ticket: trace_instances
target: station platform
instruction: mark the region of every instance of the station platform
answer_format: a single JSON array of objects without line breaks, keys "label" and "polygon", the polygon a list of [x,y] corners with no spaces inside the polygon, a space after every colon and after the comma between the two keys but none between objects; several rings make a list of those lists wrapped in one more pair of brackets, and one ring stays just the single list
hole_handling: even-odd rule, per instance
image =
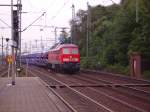
[{"label": "station platform", "polygon": [[[7,78],[0,78],[0,112],[59,112],[60,110],[57,105],[59,102],[56,96],[45,87],[38,77],[17,77],[16,80],[16,85],[11,86],[11,79]],[[64,112],[67,110],[63,110],[64,108],[62,109]]]}]

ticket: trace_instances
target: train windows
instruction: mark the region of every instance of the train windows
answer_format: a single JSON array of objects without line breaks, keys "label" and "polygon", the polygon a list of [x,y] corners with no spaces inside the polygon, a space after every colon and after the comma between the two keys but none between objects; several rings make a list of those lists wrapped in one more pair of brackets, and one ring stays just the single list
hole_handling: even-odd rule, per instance
[{"label": "train windows", "polygon": [[69,49],[68,48],[64,48],[63,50],[63,54],[69,54]]},{"label": "train windows", "polygon": [[72,54],[78,54],[78,49],[72,49]]}]

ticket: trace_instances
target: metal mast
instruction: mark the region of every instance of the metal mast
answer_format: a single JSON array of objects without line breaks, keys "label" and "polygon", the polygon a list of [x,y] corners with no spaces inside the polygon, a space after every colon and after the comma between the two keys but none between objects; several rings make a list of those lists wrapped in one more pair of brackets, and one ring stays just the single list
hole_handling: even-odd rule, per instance
[{"label": "metal mast", "polygon": [[86,57],[90,56],[89,55],[89,47],[90,43],[91,29],[91,9],[89,3],[87,1],[87,8],[88,6],[87,13],[87,27],[86,40]]},{"label": "metal mast", "polygon": [[4,56],[3,47],[4,49],[3,39],[4,39],[2,35],[2,46],[1,44],[2,48],[2,66],[3,64]]},{"label": "metal mast", "polygon": [[74,29],[75,17],[75,7],[73,3],[72,6],[72,27],[71,32],[72,30],[71,35],[71,43],[75,42],[73,40],[75,39],[74,34]]},{"label": "metal mast", "polygon": [[138,23],[139,19],[139,14],[138,16],[139,9],[138,11],[139,7],[138,9],[139,5],[139,0],[136,0],[136,23]]},{"label": "metal mast", "polygon": [[90,56],[89,55],[89,3],[87,1],[87,8],[88,6],[87,13],[87,29],[86,42],[86,57]]},{"label": "metal mast", "polygon": [[[13,19],[13,15],[14,17],[13,12],[13,0],[11,0],[11,37],[13,41],[14,39],[14,32]],[[12,85],[15,85],[15,74],[16,76],[15,71],[15,62],[13,60],[12,65]],[[12,54],[13,58],[15,53],[14,52],[14,46],[12,44]]]},{"label": "metal mast", "polygon": [[21,14],[22,8],[22,4],[21,0],[17,0],[17,4],[18,18],[18,36],[19,34],[18,38],[19,36],[18,41],[18,52],[19,50],[18,57],[19,58],[18,61],[19,61],[18,64],[19,70],[21,66]]}]

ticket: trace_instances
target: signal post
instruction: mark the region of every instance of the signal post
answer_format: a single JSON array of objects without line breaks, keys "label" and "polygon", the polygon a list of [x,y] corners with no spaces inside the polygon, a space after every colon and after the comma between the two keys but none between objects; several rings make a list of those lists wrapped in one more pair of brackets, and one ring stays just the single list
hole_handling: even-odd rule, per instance
[{"label": "signal post", "polygon": [[[20,7],[22,7],[21,0],[17,0],[17,4],[15,5],[13,4],[13,0],[11,0],[11,3],[9,4],[0,4],[0,6],[6,6],[11,7],[11,32],[12,48],[12,55],[13,57],[16,56],[15,51],[15,47],[16,49],[17,47],[16,52],[18,48],[18,44],[20,48],[19,48],[21,52],[21,13],[22,8]],[[16,72],[15,61],[16,60],[12,61],[12,85],[15,85],[15,78]],[[4,22],[4,25],[5,23],[8,27],[9,25]],[[14,7],[16,7],[16,10],[14,10]],[[19,17],[20,19],[18,19]]]},{"label": "signal post", "polygon": [[[15,85],[16,69],[16,63],[15,65],[16,59],[16,57],[15,59],[17,52],[17,50],[22,48],[20,48],[21,44],[21,40],[20,42],[21,38],[21,33],[20,35],[21,31],[21,21],[19,21],[19,16],[21,19],[21,11],[22,7],[21,9],[22,6],[20,1],[22,0],[17,0],[17,5],[15,5],[13,4],[13,0],[11,0],[11,30],[12,46],[12,57],[14,57],[12,63],[12,85]],[[16,6],[16,10],[14,10],[14,6]]]}]

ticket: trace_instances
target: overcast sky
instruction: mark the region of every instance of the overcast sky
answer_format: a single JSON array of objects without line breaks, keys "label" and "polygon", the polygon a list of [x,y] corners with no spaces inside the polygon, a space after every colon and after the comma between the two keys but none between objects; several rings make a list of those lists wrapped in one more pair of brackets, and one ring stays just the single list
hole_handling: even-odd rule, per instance
[{"label": "overcast sky", "polygon": [[[83,9],[86,10],[87,8],[87,3],[88,1],[91,6],[95,6],[99,4],[104,5],[108,5],[112,4],[112,1],[110,0],[22,0],[22,6],[23,4],[22,12],[27,12],[22,14],[22,30],[40,16],[44,12],[46,12],[44,16],[39,19],[34,25],[45,25],[52,26],[65,27],[69,27],[69,21],[72,17],[72,10],[71,8],[73,3],[75,6],[75,11],[76,13],[79,9]],[[34,40],[40,40],[42,36],[43,41],[44,40],[49,39],[54,39],[54,29],[50,28],[46,28],[42,31],[40,31],[41,27],[38,27],[32,26],[22,33],[22,39],[23,43],[29,41],[27,42],[32,41],[32,44]],[[10,7],[2,7],[1,5],[0,10],[0,36],[2,36],[6,38],[9,37],[10,39],[10,28],[6,28],[9,26],[11,26],[10,21]],[[0,4],[10,4],[11,0],[0,0]],[[120,0],[113,0],[115,3],[119,3]],[[14,4],[15,4],[17,0],[14,0]],[[5,22],[6,24],[2,23]]]}]

